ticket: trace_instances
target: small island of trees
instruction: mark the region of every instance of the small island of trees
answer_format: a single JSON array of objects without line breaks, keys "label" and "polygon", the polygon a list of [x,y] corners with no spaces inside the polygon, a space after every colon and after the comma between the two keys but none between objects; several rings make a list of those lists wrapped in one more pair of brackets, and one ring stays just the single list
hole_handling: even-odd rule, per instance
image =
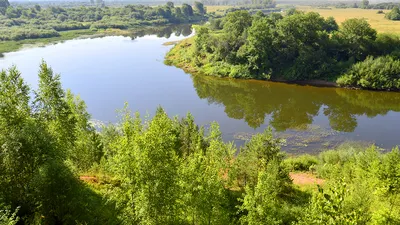
[{"label": "small island of trees", "polygon": [[173,64],[191,71],[207,75],[245,79],[258,79],[291,81],[308,80],[322,80],[335,82],[342,86],[381,90],[400,90],[400,69],[399,52],[400,40],[397,36],[385,34],[379,34],[363,19],[348,19],[339,26],[333,18],[325,19],[318,14],[313,12],[305,13],[290,9],[285,17],[280,14],[265,15],[261,12],[252,16],[247,11],[238,11],[230,13],[225,17],[196,28],[196,34],[194,38],[182,42],[173,48],[166,57],[166,63]]}]

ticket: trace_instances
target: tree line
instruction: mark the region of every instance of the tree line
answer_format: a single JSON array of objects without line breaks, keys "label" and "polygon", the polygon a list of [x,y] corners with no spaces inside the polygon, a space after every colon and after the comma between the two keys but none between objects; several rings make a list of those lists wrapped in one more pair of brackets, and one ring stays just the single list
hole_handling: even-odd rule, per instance
[{"label": "tree line", "polygon": [[[334,5],[337,8],[353,8],[372,9],[384,9],[388,10],[392,9],[397,6],[397,8],[400,4],[395,2],[383,2],[379,3],[371,4],[369,0],[364,0],[360,2],[351,2],[349,3],[341,2]],[[331,4],[322,4],[321,7],[327,7],[331,6]]]},{"label": "tree line", "polygon": [[[196,125],[195,120],[190,114],[183,118],[169,117],[162,108],[158,108],[153,118],[142,119],[139,114],[132,114],[127,106],[120,111],[120,123],[105,126],[100,130],[94,129],[90,122],[90,117],[83,100],[62,88],[59,75],[55,74],[44,61],[40,66],[38,88],[32,91],[22,78],[20,72],[14,67],[0,72],[0,224],[205,224],[398,224],[400,220],[400,185],[398,181],[400,174],[400,153],[397,148],[383,155],[377,147],[343,146],[339,149],[323,152],[318,157],[306,155],[301,157],[289,158],[279,149],[285,140],[274,138],[271,130],[255,135],[239,149],[232,143],[223,141],[217,122],[212,124],[208,129]],[[317,189],[302,189],[295,186],[289,175],[290,171],[312,171],[326,182]]]},{"label": "tree line", "polygon": [[[196,28],[196,35],[193,39],[182,42],[168,53],[166,62],[178,65],[186,64],[197,72],[207,75],[247,79],[302,80],[321,80],[336,81],[338,85],[381,90],[398,90],[400,86],[399,80],[400,67],[397,66],[400,40],[396,35],[378,34],[368,23],[365,19],[348,19],[339,26],[333,17],[325,18],[314,12],[305,13],[293,9],[288,11],[286,17],[275,13],[268,15],[258,13],[252,16],[246,11],[238,11],[230,13],[225,17]],[[370,67],[371,63],[376,64],[375,68]]]},{"label": "tree line", "polygon": [[90,29],[94,31],[101,29],[115,28],[116,29],[125,29],[134,28],[140,26],[150,25],[175,24],[201,21],[206,19],[206,9],[203,4],[199,2],[195,2],[193,6],[186,4],[176,8],[172,2],[165,3],[166,5],[154,7],[141,5],[128,5],[121,7],[82,6],[80,7],[63,7],[53,6],[42,8],[39,4],[32,7],[23,7],[21,6],[11,7],[7,0],[0,0],[0,7],[0,40],[5,41],[55,37],[60,36],[61,31],[73,30]]}]

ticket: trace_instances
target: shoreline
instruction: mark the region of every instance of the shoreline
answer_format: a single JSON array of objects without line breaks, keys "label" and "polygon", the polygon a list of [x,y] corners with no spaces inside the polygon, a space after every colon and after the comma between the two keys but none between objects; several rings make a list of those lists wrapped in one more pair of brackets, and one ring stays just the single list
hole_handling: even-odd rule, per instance
[{"label": "shoreline", "polygon": [[247,80],[275,82],[280,83],[301,85],[302,86],[324,87],[331,88],[339,88],[356,90],[360,90],[380,92],[400,92],[400,89],[384,90],[380,90],[363,88],[348,86],[341,86],[336,82],[317,79],[313,80],[298,80],[290,81],[278,78],[266,80],[267,79],[249,79],[231,78],[226,76],[224,77],[212,76],[201,73],[198,68],[194,67],[188,62],[181,61],[185,60],[180,51],[185,51],[186,48],[192,45],[190,42],[192,37],[178,41],[178,42],[172,44],[174,45],[167,54],[164,59],[164,63],[167,65],[176,67],[183,70],[186,73],[193,75],[206,76],[218,78],[223,79],[231,79],[240,81]]},{"label": "shoreline", "polygon": [[[226,77],[220,77],[205,75],[198,71],[198,69],[190,65],[190,63],[180,62],[176,61],[173,56],[169,55],[169,52],[165,57],[164,63],[167,65],[176,67],[183,70],[186,73],[197,76],[204,76],[215,77],[221,79],[228,79],[244,81],[246,80],[248,81],[252,80],[257,81],[264,81],[281,83],[290,84],[294,84],[304,86],[322,87],[339,88],[347,88],[345,87],[340,87],[336,82],[321,80],[307,80],[289,81],[281,79],[272,79],[268,80],[258,79],[238,79]],[[173,45],[173,46],[170,51],[174,48],[180,44],[184,44],[184,42],[190,40],[190,38],[186,38],[186,39],[174,42],[175,43],[169,43],[167,42],[163,44]],[[353,88],[351,89],[355,89],[357,88]]]},{"label": "shoreline", "polygon": [[23,49],[27,46],[39,46],[59,43],[64,41],[71,40],[78,38],[84,38],[101,37],[117,35],[118,36],[128,36],[136,34],[147,30],[154,29],[160,29],[172,26],[181,26],[191,24],[195,24],[199,22],[197,21],[193,23],[188,23],[170,24],[172,23],[150,26],[152,25],[144,25],[130,28],[126,29],[116,29],[112,28],[95,30],[87,29],[70,30],[66,31],[60,31],[60,36],[56,37],[44,38],[31,39],[27,39],[15,41],[0,41],[0,58],[4,57],[4,53],[14,52]]},{"label": "shoreline", "polygon": [[269,80],[267,81],[276,82],[290,84],[295,84],[303,86],[307,86],[322,87],[340,88],[344,88],[345,87],[341,87],[336,83],[331,81],[319,80],[307,80],[289,81],[277,79],[272,79],[274,80]]}]

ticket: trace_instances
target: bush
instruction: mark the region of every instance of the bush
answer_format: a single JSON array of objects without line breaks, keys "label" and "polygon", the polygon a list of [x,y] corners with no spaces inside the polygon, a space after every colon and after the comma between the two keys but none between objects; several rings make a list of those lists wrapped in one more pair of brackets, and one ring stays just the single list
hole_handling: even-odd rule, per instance
[{"label": "bush", "polygon": [[60,23],[56,24],[52,24],[51,26],[54,30],[59,31],[77,30],[84,29],[89,29],[90,27],[90,25],[85,25],[81,23]]},{"label": "bush", "polygon": [[391,10],[392,11],[388,13],[385,15],[385,19],[386,18],[390,20],[400,20],[400,10],[397,6],[395,7]]},{"label": "bush", "polygon": [[29,28],[11,28],[13,29],[3,30],[0,34],[0,40],[3,41],[15,41],[27,39],[47,38],[60,36],[60,34],[56,31],[52,29],[44,30],[45,29]]},{"label": "bush", "polygon": [[319,154],[318,159],[319,163],[315,168],[317,173],[320,177],[327,178],[331,178],[336,176],[341,173],[345,164],[351,161],[357,153],[364,151],[365,146],[357,143],[344,143],[335,149],[322,152]]},{"label": "bush", "polygon": [[313,167],[318,164],[318,158],[315,156],[307,154],[288,158],[284,161],[287,168],[291,171],[309,171]]},{"label": "bush", "polygon": [[128,25],[121,22],[99,22],[91,25],[90,29],[97,29],[95,30],[102,29],[107,29],[111,28],[118,29],[127,29],[128,27]]},{"label": "bush", "polygon": [[352,68],[345,74],[338,78],[337,83],[341,86],[353,86],[367,89],[382,90],[400,90],[400,60],[395,59],[391,56],[382,56],[375,58],[371,57],[367,57],[367,59],[352,66]]},{"label": "bush", "polygon": [[221,30],[223,28],[222,19],[218,18],[219,19],[212,19],[210,22],[210,28],[213,30]]},{"label": "bush", "polygon": [[0,225],[16,225],[18,223],[19,219],[19,217],[17,215],[19,208],[18,208],[14,211],[16,212],[11,212],[10,210],[6,209],[0,209]]}]

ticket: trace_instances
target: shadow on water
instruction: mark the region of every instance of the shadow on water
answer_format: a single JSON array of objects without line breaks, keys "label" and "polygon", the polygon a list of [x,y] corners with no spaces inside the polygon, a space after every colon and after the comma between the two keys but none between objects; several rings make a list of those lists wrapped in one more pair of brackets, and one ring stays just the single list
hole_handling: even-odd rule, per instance
[{"label": "shadow on water", "polygon": [[[152,26],[140,28],[138,28],[130,30],[123,30],[123,32],[119,33],[117,33],[117,37],[118,36],[130,37],[133,40],[137,38],[138,38],[150,35],[155,35],[159,38],[170,38],[172,34],[176,35],[177,36],[182,36],[186,37],[192,34],[193,33],[192,24],[181,24],[177,25],[157,26]],[[99,35],[93,35],[93,37],[104,36],[104,33]],[[112,32],[110,35],[114,35]],[[105,35],[109,35],[110,34],[105,34]]]},{"label": "shadow on water", "polygon": [[[207,100],[209,104],[217,104],[222,105],[227,116],[234,119],[243,120],[251,127],[255,129],[267,123],[271,127],[285,138],[293,140],[293,145],[297,140],[305,147],[310,147],[315,142],[326,142],[333,136],[345,135],[354,132],[358,125],[359,117],[372,118],[385,115],[391,111],[400,112],[400,93],[366,91],[335,88],[323,88],[262,81],[222,79],[197,75],[192,75],[193,84],[199,97]],[[316,117],[326,117],[329,122],[329,127],[323,129],[313,123]],[[252,134],[236,134],[235,139],[246,140]],[[394,126],[394,124],[387,124],[387,126]]]},{"label": "shadow on water", "polygon": [[174,35],[179,36],[181,35],[185,37],[189,36],[193,32],[192,28],[192,24],[182,24],[180,25],[174,25],[159,27],[151,27],[140,30],[134,31],[133,30],[132,34],[128,36],[134,39],[139,37],[143,37],[147,35],[155,35],[158,37],[170,38],[172,34],[176,34]]}]

